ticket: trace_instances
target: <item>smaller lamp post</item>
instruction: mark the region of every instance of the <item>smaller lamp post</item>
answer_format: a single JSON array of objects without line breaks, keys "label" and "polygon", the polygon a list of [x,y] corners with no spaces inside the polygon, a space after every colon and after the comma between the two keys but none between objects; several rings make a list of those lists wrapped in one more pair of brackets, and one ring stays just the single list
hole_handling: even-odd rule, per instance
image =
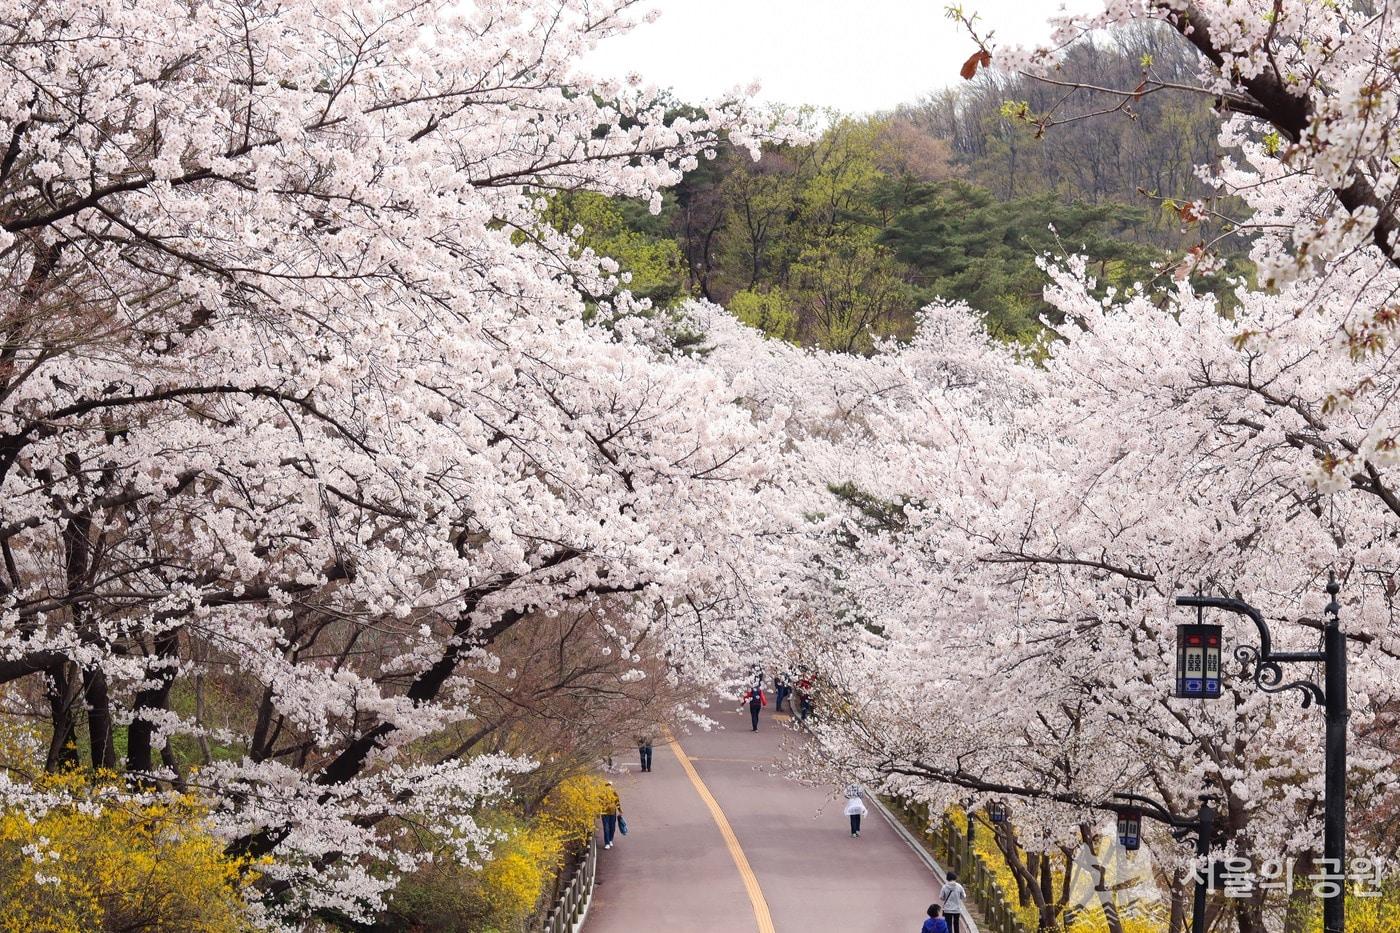
[{"label": "smaller lamp post", "polygon": [[[1322,648],[1314,651],[1278,651],[1273,648],[1271,631],[1260,610],[1238,598],[1184,595],[1176,597],[1177,606],[1197,608],[1199,621],[1202,609],[1218,609],[1247,617],[1257,629],[1259,646],[1241,645],[1234,650],[1235,658],[1253,667],[1252,680],[1264,692],[1299,691],[1304,709],[1316,703],[1325,712],[1325,754],[1323,860],[1339,873],[1345,874],[1346,856],[1347,727],[1348,716],[1346,638],[1339,625],[1339,585],[1329,571]],[[1178,679],[1176,696],[1211,698],[1219,696],[1219,626],[1179,625],[1178,630]],[[1337,884],[1323,902],[1323,933],[1345,933],[1345,889]],[[1208,633],[1196,630],[1215,628],[1215,694],[1208,693],[1210,656],[1201,654],[1199,664],[1202,675],[1199,681],[1193,679],[1197,656],[1191,652],[1210,647],[1205,643],[1191,643],[1191,637],[1208,637]],[[1306,678],[1285,683],[1284,664],[1322,665],[1323,671],[1322,685]],[[1193,683],[1199,683],[1201,692],[1189,692]],[[1183,693],[1183,680],[1189,689]]]},{"label": "smaller lamp post", "polygon": [[[1179,841],[1191,835],[1196,836],[1196,853],[1198,857],[1207,858],[1215,836],[1214,796],[1206,793],[1199,798],[1200,805],[1197,818],[1191,819],[1174,814],[1163,804],[1150,798],[1135,794],[1121,793],[1113,795],[1126,803],[1110,806],[1118,815],[1118,828],[1120,843],[1128,850],[1138,849],[1140,845],[1142,818],[1151,818],[1169,826],[1173,836]],[[1198,875],[1195,887],[1191,933],[1205,933],[1207,886],[1211,866],[1205,865],[1206,876]],[[1130,824],[1131,836],[1125,835],[1125,823]]]}]

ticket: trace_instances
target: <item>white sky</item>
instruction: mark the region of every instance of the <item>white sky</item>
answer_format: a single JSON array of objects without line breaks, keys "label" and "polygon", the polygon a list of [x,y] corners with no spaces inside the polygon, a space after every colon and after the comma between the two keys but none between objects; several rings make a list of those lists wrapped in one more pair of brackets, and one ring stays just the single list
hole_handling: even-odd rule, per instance
[{"label": "white sky", "polygon": [[[958,25],[945,17],[946,0],[651,0],[650,6],[662,12],[658,22],[640,25],[631,33],[602,43],[585,65],[594,74],[620,77],[633,70],[657,86],[673,88],[683,99],[698,101],[756,81],[762,85],[761,99],[792,104],[809,104],[852,112],[886,109],[957,81],[959,67],[976,48]],[[995,29],[997,43],[1034,45],[1048,37],[1047,18],[1063,9],[1063,0],[963,0],[964,7],[981,15],[981,27]],[[1070,0],[1075,10],[1092,9],[1090,0]]]}]

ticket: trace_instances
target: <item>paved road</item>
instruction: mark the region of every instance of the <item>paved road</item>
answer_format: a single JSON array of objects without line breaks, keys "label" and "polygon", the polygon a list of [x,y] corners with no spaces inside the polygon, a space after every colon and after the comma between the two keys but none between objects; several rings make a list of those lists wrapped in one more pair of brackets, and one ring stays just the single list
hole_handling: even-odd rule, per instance
[{"label": "paved road", "polygon": [[713,714],[723,728],[679,737],[679,747],[656,745],[653,772],[640,774],[634,753],[617,756],[628,771],[612,778],[620,794],[631,833],[599,856],[599,886],[583,933],[892,933],[917,931],[936,892],[937,880],[872,806],[859,839],[851,838],[841,798],[788,781],[780,775],[785,744],[798,736],[765,712],[758,733],[749,732],[748,716],[721,704]]}]

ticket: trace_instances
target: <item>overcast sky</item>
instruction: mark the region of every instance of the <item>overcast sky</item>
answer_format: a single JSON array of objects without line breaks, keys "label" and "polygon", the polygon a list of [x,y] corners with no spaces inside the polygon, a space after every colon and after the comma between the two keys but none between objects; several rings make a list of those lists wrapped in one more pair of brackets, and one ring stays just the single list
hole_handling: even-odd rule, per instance
[{"label": "overcast sky", "polygon": [[[689,100],[699,100],[757,80],[762,86],[761,99],[836,108],[853,113],[886,109],[958,80],[958,68],[976,48],[957,25],[945,17],[946,0],[651,0],[662,15],[656,23],[640,25],[633,33],[603,43],[587,64],[593,73],[621,77],[632,70]],[[1065,0],[964,0],[964,7],[978,12],[999,41],[1033,45],[1049,34],[1044,21],[1063,7]],[[1092,8],[1088,0],[1071,0],[1073,10]]]}]

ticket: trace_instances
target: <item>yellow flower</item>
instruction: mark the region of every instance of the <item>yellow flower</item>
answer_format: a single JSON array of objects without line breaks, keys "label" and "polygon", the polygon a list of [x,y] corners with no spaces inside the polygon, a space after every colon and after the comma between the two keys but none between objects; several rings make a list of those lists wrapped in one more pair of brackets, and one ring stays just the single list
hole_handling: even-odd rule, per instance
[{"label": "yellow flower", "polygon": [[205,813],[193,796],[145,805],[112,801],[102,793],[111,776],[71,772],[43,777],[38,784],[73,801],[34,818],[15,810],[0,811],[0,914],[0,933],[62,933],[110,929],[142,929],[158,933],[231,933],[250,929],[241,892],[257,878],[225,855],[222,844],[204,828]]}]

